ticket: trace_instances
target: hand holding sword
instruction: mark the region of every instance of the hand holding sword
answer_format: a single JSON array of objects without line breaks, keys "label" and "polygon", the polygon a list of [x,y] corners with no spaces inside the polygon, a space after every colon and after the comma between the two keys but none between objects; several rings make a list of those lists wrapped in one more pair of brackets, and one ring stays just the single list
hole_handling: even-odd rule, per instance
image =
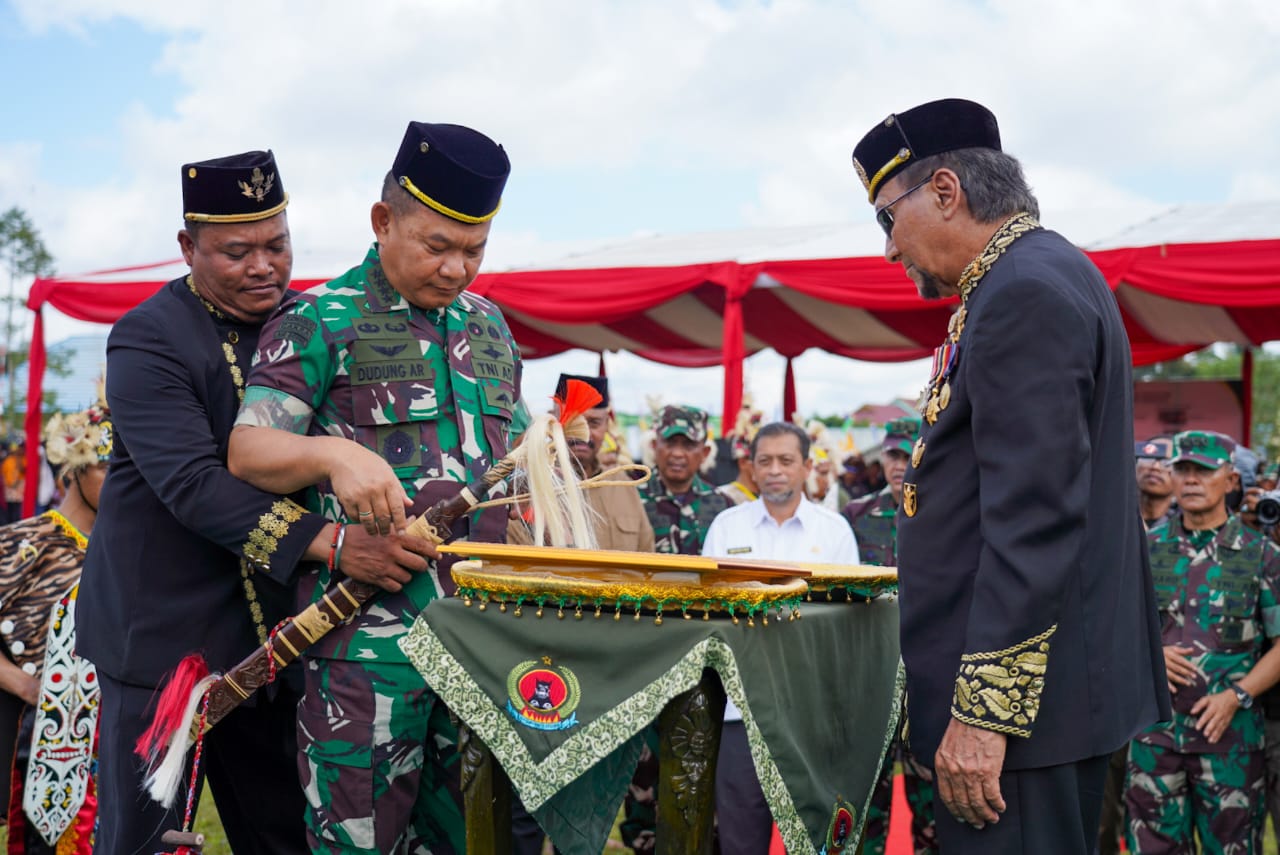
[{"label": "hand holding sword", "polygon": [[[351,620],[365,603],[382,589],[393,590],[408,580],[403,571],[388,570],[381,574],[364,574],[364,580],[345,576],[333,582],[315,602],[273,630],[266,643],[222,675],[210,675],[199,656],[188,656],[179,664],[174,677],[162,691],[153,723],[139,740],[135,750],[151,769],[146,784],[154,800],[171,806],[181,782],[187,749],[208,730],[258,689],[275,679],[276,672],[296,659],[303,651],[334,628]],[[472,510],[496,484],[510,476],[524,458],[524,445],[513,450],[452,498],[441,500],[420,517],[406,522],[402,535],[438,544],[451,540],[450,524]],[[395,510],[403,517],[403,506],[393,509],[395,495],[381,479],[361,476],[343,484],[339,497],[351,518],[368,518],[372,512],[361,514],[360,502],[381,492],[383,508],[395,527]],[[580,414],[600,401],[599,394],[584,383],[583,390],[571,406],[561,405],[561,425],[567,438],[586,433],[586,425]],[[379,521],[377,514],[361,526],[367,535],[402,530]],[[359,452],[373,456],[394,478],[394,474],[382,459],[358,446]],[[336,491],[342,476],[335,472],[333,482]],[[395,487],[404,495],[397,478]]]}]

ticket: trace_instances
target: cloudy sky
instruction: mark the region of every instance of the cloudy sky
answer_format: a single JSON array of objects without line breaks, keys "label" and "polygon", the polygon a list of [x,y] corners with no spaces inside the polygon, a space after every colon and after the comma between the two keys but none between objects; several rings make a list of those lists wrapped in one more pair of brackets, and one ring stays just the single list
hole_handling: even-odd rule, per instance
[{"label": "cloudy sky", "polygon": [[[843,0],[644,0],[421,0],[177,3],[166,0],[6,0],[0,6],[0,209],[17,204],[32,214],[63,274],[177,257],[180,163],[255,148],[273,148],[289,191],[297,276],[333,275],[359,261],[369,241],[368,210],[409,119],[456,122],[479,128],[506,146],[514,167],[486,263],[492,270],[551,260],[582,248],[639,235],[864,221],[871,216],[848,158],[862,132],[889,113],[944,96],[983,101],[999,116],[1006,149],[1022,158],[1051,227],[1053,211],[1090,207],[1143,212],[1174,204],[1280,198],[1280,5],[1272,0],[987,0]],[[811,352],[796,363],[802,410],[831,413],[918,390],[926,366],[859,364]],[[677,372],[622,355],[608,356],[618,405],[636,411],[650,393],[719,409],[720,369]],[[558,371],[594,372],[596,356],[579,352],[528,365],[525,392],[532,398],[548,395]],[[780,403],[782,361],[764,353],[748,362],[748,386],[767,411]],[[85,329],[50,316],[50,340]]]}]

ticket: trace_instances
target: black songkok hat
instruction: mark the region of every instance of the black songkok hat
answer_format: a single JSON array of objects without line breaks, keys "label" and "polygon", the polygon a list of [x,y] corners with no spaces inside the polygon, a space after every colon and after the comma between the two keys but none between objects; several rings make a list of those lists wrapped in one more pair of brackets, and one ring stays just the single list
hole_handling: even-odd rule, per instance
[{"label": "black songkok hat", "polygon": [[602,400],[595,408],[606,408],[610,406],[608,387],[608,377],[601,377],[561,374],[556,386],[555,395],[562,400],[566,397],[568,380],[577,380],[587,384],[596,390],[602,396]]},{"label": "black songkok hat", "polygon": [[996,117],[986,108],[974,102],[961,99],[944,99],[924,104],[900,114],[891,114],[867,133],[853,150],[853,165],[868,194],[869,201],[874,203],[877,192],[891,177],[913,161],[945,152],[967,148],[986,148],[1002,151]]},{"label": "black songkok hat", "polygon": [[219,223],[241,223],[267,219],[284,211],[288,203],[288,195],[284,190],[272,152],[268,150],[250,152],[182,165],[182,181],[184,220],[192,222]]},{"label": "black songkok hat", "polygon": [[471,224],[487,222],[495,216],[501,204],[501,196],[510,171],[510,162],[503,148],[485,135],[461,125],[410,122],[391,170],[400,186],[426,206],[454,220]]}]

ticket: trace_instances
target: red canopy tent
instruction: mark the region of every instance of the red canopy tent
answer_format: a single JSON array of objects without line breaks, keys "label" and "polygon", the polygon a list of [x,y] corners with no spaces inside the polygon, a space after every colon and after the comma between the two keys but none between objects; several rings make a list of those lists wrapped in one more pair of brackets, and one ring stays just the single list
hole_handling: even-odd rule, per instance
[{"label": "red canopy tent", "polygon": [[[899,361],[926,357],[943,337],[954,301],[925,302],[899,268],[877,257],[794,257],[777,260],[723,260],[687,264],[590,266],[591,255],[554,268],[481,274],[471,288],[501,305],[526,358],[546,357],[569,349],[628,350],[646,358],[681,367],[724,365],[723,418],[728,428],[741,404],[744,357],[768,347],[788,358],[788,400],[794,408],[794,389],[789,360],[812,348],[862,360]],[[1131,340],[1135,365],[1168,360],[1222,340],[1252,347],[1280,337],[1280,239],[1171,243],[1087,251],[1114,291]],[[31,347],[28,401],[40,401],[46,357],[41,309],[47,304],[74,318],[109,324],[164,284],[145,274],[176,264],[167,262],[67,278],[38,279],[27,302],[36,315]],[[34,470],[41,419],[39,408],[29,408],[26,419],[28,464]],[[640,240],[619,256],[655,257]],[[308,288],[323,279],[301,279],[293,287]],[[35,479],[28,484],[27,504],[33,507]],[[833,227],[832,235],[842,235],[849,227]]]}]

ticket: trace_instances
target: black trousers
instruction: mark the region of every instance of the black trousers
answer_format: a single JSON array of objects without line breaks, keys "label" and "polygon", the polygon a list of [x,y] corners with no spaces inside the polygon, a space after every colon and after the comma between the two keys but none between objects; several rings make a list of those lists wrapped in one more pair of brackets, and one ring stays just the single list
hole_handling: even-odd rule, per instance
[{"label": "black trousers", "polygon": [[939,790],[935,784],[934,804],[935,818],[942,855],[1086,855],[1093,853],[1097,840],[1105,777],[1110,754],[1044,768],[1006,772],[1000,776],[1000,788],[1007,807],[997,823],[976,829],[955,818],[942,803]]},{"label": "black trousers", "polygon": [[725,721],[723,727],[715,779],[715,797],[720,851],[729,855],[768,855],[771,840],[773,820],[753,763],[743,721]]},{"label": "black trousers", "polygon": [[[299,692],[283,682],[275,684],[271,697],[258,693],[255,706],[241,706],[216,725],[205,737],[200,772],[208,782],[231,848],[236,855],[305,855],[308,851],[304,827],[305,805],[297,774],[296,713]],[[144,769],[133,751],[137,739],[150,723],[155,690],[122,683],[99,672],[101,699],[99,726],[99,823],[94,855],[149,855],[167,849],[158,842],[165,831],[182,827],[190,767],[172,809],[164,809],[143,790]]]}]

